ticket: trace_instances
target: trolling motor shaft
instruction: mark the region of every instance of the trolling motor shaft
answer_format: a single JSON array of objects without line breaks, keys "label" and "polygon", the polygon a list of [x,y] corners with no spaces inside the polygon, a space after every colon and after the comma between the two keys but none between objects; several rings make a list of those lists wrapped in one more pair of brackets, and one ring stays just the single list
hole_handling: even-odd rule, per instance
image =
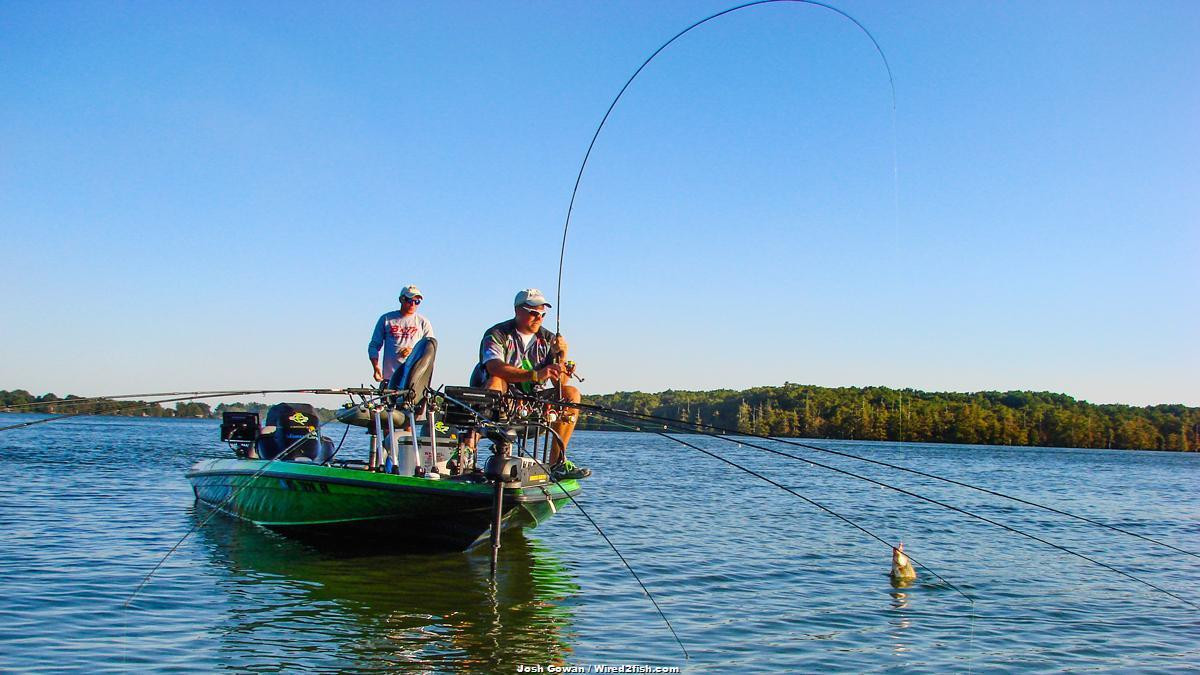
[{"label": "trolling motor shaft", "polygon": [[515,432],[511,429],[501,431],[493,429],[488,432],[488,437],[493,443],[493,453],[486,465],[485,476],[494,483],[493,516],[491,531],[492,552],[490,569],[492,578],[496,574],[503,514],[503,492],[507,483],[519,482],[520,460],[511,456],[511,449],[515,441]]}]

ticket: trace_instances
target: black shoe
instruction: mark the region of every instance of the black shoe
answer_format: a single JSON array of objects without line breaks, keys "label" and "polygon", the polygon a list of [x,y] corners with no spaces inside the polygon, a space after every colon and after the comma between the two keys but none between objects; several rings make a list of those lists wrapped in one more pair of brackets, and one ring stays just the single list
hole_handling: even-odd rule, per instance
[{"label": "black shoe", "polygon": [[566,461],[551,468],[551,475],[557,480],[581,479],[589,477],[592,473],[590,469],[578,466],[569,461]]}]

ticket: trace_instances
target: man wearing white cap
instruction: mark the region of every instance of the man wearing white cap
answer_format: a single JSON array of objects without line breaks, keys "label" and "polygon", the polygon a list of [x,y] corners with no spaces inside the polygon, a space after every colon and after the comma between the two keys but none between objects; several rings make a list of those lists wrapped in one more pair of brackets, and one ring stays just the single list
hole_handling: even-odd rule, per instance
[{"label": "man wearing white cap", "polygon": [[[561,335],[556,336],[542,325],[546,312],[551,307],[540,290],[531,288],[520,291],[514,299],[514,318],[497,324],[486,331],[480,345],[480,359],[471,377],[471,386],[487,388],[503,392],[513,387],[530,394],[560,385],[563,399],[572,403],[580,402],[579,390],[567,383],[569,375],[564,365],[567,353],[567,343]],[[582,478],[590,475],[590,470],[575,466],[565,459],[565,448],[571,437],[579,413],[571,410],[553,425],[558,438],[554,441],[549,459],[556,478]]]},{"label": "man wearing white cap", "polygon": [[[421,291],[413,284],[403,288],[399,297],[401,309],[383,314],[378,320],[368,347],[368,355],[374,371],[373,376],[375,381],[387,382],[412,351],[414,345],[424,337],[434,337],[432,325],[427,319],[416,312],[423,299]],[[379,355],[381,347],[383,353],[381,362]]]}]

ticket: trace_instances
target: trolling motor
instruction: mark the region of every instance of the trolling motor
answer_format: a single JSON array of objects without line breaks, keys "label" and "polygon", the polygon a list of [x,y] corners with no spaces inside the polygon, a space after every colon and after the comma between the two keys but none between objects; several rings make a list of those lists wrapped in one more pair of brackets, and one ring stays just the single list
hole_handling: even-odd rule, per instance
[{"label": "trolling motor", "polygon": [[512,448],[517,440],[515,429],[500,426],[498,422],[507,416],[504,398],[500,393],[486,388],[468,387],[445,387],[441,397],[446,403],[444,419],[447,424],[474,432],[484,431],[493,444],[492,455],[485,466],[484,477],[494,485],[491,533],[491,575],[495,576],[498,560],[503,513],[503,495],[505,486],[521,484],[520,458],[511,457]]},{"label": "trolling motor", "polygon": [[445,402],[444,419],[448,424],[483,434],[492,442],[492,453],[484,467],[483,477],[494,485],[491,536],[492,551],[491,568],[493,576],[497,567],[504,508],[504,489],[541,486],[542,491],[551,478],[544,464],[536,459],[538,438],[542,429],[547,429],[553,413],[539,413],[539,406],[529,406],[527,401],[484,388],[460,387],[445,387],[439,397]]},{"label": "trolling motor", "polygon": [[502,430],[494,427],[488,430],[487,436],[493,443],[493,453],[486,464],[485,475],[494,485],[493,512],[493,521],[491,529],[491,575],[495,576],[498,560],[503,513],[503,495],[505,487],[510,484],[520,484],[521,458],[511,457],[511,449],[516,440],[515,430],[508,428]]}]

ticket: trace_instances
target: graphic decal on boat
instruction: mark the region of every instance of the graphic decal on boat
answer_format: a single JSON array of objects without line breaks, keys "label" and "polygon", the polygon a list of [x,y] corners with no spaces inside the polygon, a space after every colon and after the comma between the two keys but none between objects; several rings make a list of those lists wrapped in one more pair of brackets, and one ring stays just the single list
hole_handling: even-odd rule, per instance
[{"label": "graphic decal on boat", "polygon": [[288,419],[299,424],[305,424],[310,420],[307,416],[302,413],[297,411],[291,416]]}]

